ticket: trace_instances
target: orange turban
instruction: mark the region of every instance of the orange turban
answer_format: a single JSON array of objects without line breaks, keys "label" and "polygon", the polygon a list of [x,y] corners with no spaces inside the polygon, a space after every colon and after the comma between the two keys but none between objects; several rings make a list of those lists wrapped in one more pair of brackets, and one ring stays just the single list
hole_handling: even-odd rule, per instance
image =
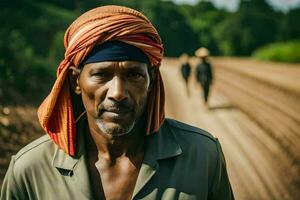
[{"label": "orange turban", "polygon": [[[91,10],[85,13],[75,20],[66,31],[64,39],[64,45],[66,50],[64,59],[60,64],[57,70],[57,78],[51,91],[40,106],[38,110],[38,118],[43,128],[50,136],[55,143],[69,155],[74,156],[76,152],[76,126],[75,119],[79,116],[74,116],[69,81],[67,77],[70,66],[78,67],[85,57],[91,51],[94,46],[108,41],[117,40],[130,44],[142,50],[148,57],[153,67],[159,68],[163,54],[163,48],[161,39],[156,30],[148,19],[142,14],[135,10],[129,8],[118,6],[103,6]],[[149,95],[147,108],[148,118],[148,123],[146,133],[149,134],[156,132],[160,127],[164,120],[164,90],[160,72],[159,71],[156,75],[153,87]]]}]

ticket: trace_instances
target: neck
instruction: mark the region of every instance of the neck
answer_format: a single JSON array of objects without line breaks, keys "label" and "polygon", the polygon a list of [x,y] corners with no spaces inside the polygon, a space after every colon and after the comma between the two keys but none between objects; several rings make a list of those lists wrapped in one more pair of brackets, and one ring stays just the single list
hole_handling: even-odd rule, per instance
[{"label": "neck", "polygon": [[[88,146],[89,152],[94,155],[97,154],[98,159],[102,159],[109,160],[114,163],[118,159],[126,157],[133,157],[143,155],[145,147],[145,137],[146,137],[144,132],[145,128],[144,124],[138,124],[131,132],[125,135],[121,136],[116,136],[108,135],[103,133],[99,133],[96,129],[90,126],[89,127],[90,130]],[[142,132],[139,130],[143,130]]]}]

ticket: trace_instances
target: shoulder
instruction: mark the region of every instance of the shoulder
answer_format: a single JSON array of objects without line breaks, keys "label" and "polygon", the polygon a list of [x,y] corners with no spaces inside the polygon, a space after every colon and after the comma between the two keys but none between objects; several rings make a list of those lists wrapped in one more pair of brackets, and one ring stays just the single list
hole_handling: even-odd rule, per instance
[{"label": "shoulder", "polygon": [[50,153],[52,149],[53,151],[55,146],[53,142],[48,135],[45,135],[33,141],[21,149],[15,156],[15,162],[17,162],[20,160],[24,161],[24,159],[33,158],[33,157],[38,158],[41,156],[43,156],[44,153]]},{"label": "shoulder", "polygon": [[45,135],[35,140],[28,144],[20,150],[19,150],[15,156],[15,160],[17,160],[25,156],[25,158],[27,154],[32,154],[30,153],[38,152],[42,149],[46,148],[50,143],[51,146],[52,142],[52,141],[48,135]]},{"label": "shoulder", "polygon": [[12,158],[4,180],[4,182],[7,192],[12,191],[19,191],[14,195],[21,195],[24,189],[29,186],[32,181],[36,181],[39,177],[43,177],[45,174],[45,170],[50,169],[52,158],[54,153],[56,149],[56,145],[52,141],[48,135],[45,135],[35,140],[24,147],[15,155]]},{"label": "shoulder", "polygon": [[180,145],[183,150],[188,151],[192,151],[197,150],[201,152],[205,152],[208,154],[212,154],[216,156],[218,153],[218,139],[208,132],[204,130],[173,119],[166,119],[164,125],[165,126],[169,129],[169,131],[173,133],[177,141]]},{"label": "shoulder", "polygon": [[200,139],[209,141],[210,142],[215,143],[217,140],[213,135],[206,131],[197,127],[192,126],[182,122],[172,119],[167,118],[165,121],[165,122],[169,128],[170,127],[173,131],[173,132],[175,131],[177,137],[180,134],[184,134],[182,135],[189,138],[190,137],[195,138],[195,137]]},{"label": "shoulder", "polygon": [[24,175],[24,174],[29,172],[31,173],[36,171],[35,168],[39,168],[41,167],[46,168],[51,165],[52,158],[54,153],[56,149],[56,146],[47,134],[35,140],[24,147],[12,158],[14,161],[13,171],[17,177],[19,175]]}]

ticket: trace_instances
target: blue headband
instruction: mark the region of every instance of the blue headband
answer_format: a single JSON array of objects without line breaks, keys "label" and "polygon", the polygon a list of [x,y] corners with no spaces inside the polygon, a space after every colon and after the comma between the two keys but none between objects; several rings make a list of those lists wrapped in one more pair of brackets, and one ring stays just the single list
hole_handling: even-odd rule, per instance
[{"label": "blue headband", "polygon": [[85,64],[98,62],[109,61],[136,61],[145,63],[149,63],[149,60],[145,53],[143,53],[140,49],[136,47],[120,41],[114,40],[116,41],[110,41],[100,45],[94,47],[92,50],[85,58],[82,62],[83,66]]}]

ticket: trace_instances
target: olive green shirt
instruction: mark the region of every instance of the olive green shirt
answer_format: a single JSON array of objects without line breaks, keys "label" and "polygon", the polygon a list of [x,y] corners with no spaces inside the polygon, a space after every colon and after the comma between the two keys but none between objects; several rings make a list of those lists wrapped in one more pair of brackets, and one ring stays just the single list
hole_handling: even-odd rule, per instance
[{"label": "olive green shirt", "polygon": [[[189,200],[193,199],[204,200],[229,200],[234,199],[227,173],[224,157],[218,140],[206,132],[202,130],[171,119],[166,119],[159,132],[148,137],[145,155],[136,183],[133,194],[132,199],[142,199],[153,200],[157,199],[172,200]],[[77,157],[72,157],[65,153],[56,146],[48,136],[43,136],[28,145],[19,151],[12,159],[4,180],[1,192],[1,200],[23,199],[56,200],[77,200],[93,199],[92,190],[90,184],[85,151],[84,142],[80,143]]]}]

